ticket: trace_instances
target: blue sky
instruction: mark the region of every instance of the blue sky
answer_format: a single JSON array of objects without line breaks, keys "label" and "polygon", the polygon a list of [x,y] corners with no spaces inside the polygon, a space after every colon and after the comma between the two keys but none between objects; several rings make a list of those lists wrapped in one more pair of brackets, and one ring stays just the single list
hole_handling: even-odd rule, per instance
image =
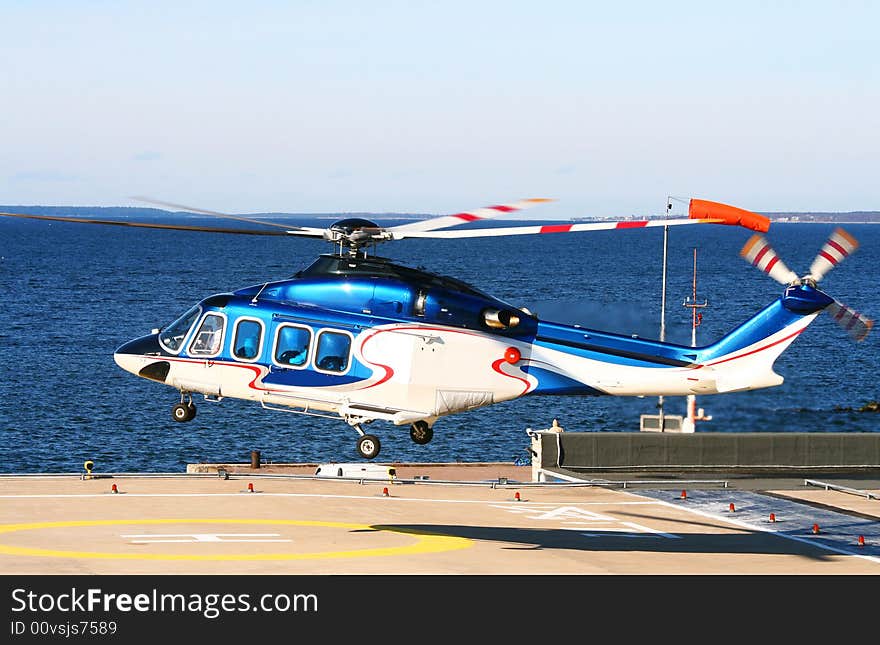
[{"label": "blue sky", "polygon": [[560,1],[322,2],[0,1],[0,76],[3,88],[0,128],[0,203],[86,206],[139,205],[128,197],[136,194],[227,212],[392,212],[445,213],[529,197],[552,197],[558,201],[529,211],[529,217],[558,218],[661,213],[668,195],[709,199],[757,210],[880,210],[878,155],[880,148],[880,2],[566,2]]}]

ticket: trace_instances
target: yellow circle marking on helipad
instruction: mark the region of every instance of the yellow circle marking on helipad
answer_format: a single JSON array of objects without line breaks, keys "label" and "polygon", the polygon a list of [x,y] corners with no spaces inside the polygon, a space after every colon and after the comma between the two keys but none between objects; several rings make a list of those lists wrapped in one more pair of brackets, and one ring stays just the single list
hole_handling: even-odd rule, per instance
[{"label": "yellow circle marking on helipad", "polygon": [[124,553],[56,550],[13,546],[0,543],[0,555],[105,559],[146,560],[238,561],[281,560],[298,560],[406,555],[432,553],[462,549],[472,546],[473,542],[466,538],[433,534],[409,529],[348,523],[294,520],[232,519],[146,519],[142,520],[83,520],[0,525],[0,534],[46,529],[128,525],[215,524],[278,525],[334,528],[364,531],[381,531],[415,536],[416,542],[407,546],[301,553],[251,553],[215,555]]}]

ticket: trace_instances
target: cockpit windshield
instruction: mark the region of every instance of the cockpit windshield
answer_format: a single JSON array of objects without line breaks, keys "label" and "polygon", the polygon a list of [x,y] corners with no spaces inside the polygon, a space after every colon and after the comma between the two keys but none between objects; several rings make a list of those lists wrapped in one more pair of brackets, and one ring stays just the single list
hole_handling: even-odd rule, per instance
[{"label": "cockpit windshield", "polygon": [[181,346],[189,331],[201,313],[201,306],[195,305],[160,332],[159,339],[162,345],[169,351],[176,353],[180,350]]}]

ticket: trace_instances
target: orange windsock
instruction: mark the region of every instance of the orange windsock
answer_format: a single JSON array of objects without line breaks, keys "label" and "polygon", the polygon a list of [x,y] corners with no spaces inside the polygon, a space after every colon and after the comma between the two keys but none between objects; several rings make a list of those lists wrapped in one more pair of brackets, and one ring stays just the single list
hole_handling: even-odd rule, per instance
[{"label": "orange windsock", "polygon": [[720,220],[719,223],[730,225],[737,225],[760,232],[765,232],[769,230],[770,222],[768,218],[753,212],[720,203],[697,199],[691,199],[689,206],[689,218],[696,219],[711,219]]}]

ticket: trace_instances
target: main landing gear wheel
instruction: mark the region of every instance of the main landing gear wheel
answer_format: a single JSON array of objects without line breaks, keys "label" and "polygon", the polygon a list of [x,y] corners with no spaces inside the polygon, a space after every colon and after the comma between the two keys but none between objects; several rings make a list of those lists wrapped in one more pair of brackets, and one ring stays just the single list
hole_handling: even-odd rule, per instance
[{"label": "main landing gear wheel", "polygon": [[171,410],[172,418],[178,422],[187,422],[192,420],[196,415],[196,407],[191,401],[187,404],[182,402],[174,405]]},{"label": "main landing gear wheel", "polygon": [[361,456],[367,459],[373,459],[379,454],[380,448],[380,442],[377,436],[366,434],[357,439],[357,450]]},{"label": "main landing gear wheel", "polygon": [[433,429],[425,420],[419,420],[412,424],[410,428],[410,436],[413,442],[420,445],[424,445],[430,442],[433,436]]}]

